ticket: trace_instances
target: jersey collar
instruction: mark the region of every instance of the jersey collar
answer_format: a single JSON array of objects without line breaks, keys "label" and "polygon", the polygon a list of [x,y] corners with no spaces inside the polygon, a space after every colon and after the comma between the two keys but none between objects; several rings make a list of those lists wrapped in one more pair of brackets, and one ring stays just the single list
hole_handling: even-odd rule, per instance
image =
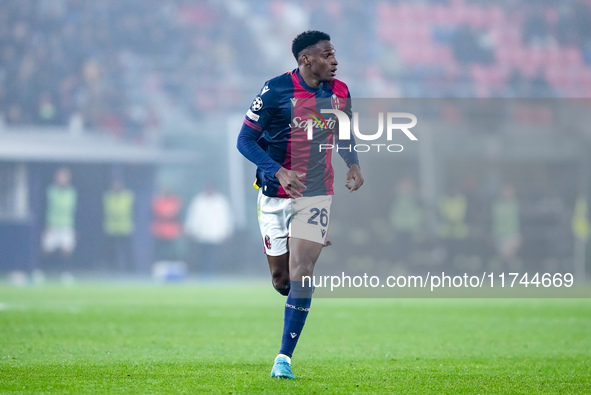
[{"label": "jersey collar", "polygon": [[309,86],[304,80],[299,71],[299,68],[296,68],[294,72],[295,72],[299,80],[302,87],[308,91],[312,93],[315,93],[322,89],[323,87],[324,82],[320,82],[319,86],[315,89]]}]

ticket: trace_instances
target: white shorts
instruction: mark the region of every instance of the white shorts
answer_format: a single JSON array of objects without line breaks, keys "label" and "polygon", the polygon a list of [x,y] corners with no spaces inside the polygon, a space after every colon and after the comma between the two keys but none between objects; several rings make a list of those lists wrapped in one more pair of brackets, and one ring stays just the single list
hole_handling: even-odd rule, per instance
[{"label": "white shorts", "polygon": [[42,247],[45,252],[52,252],[58,249],[61,249],[67,251],[73,251],[75,247],[75,235],[73,229],[65,228],[49,228],[44,234],[42,240]]},{"label": "white shorts", "polygon": [[288,250],[287,238],[291,237],[303,239],[326,245],[332,196],[328,195],[309,197],[303,197],[295,199],[285,198],[267,197],[259,190],[257,209],[259,225],[263,241],[265,254],[272,256],[284,255]]}]

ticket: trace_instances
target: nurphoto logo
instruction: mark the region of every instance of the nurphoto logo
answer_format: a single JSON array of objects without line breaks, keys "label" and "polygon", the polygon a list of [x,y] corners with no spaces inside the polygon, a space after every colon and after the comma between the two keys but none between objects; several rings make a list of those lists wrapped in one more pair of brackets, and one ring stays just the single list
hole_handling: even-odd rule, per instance
[{"label": "nurphoto logo", "polygon": [[[319,144],[319,151],[335,149],[349,151],[353,150],[357,152],[367,152],[373,149],[380,151],[380,148],[384,148],[391,152],[401,152],[404,147],[400,144],[384,144],[384,143],[342,145],[342,142],[351,139],[351,121],[345,112],[337,109],[321,109],[320,113],[311,109],[305,108],[313,112],[305,114],[312,118],[306,120],[298,119],[294,119],[292,126],[296,127],[307,128],[307,140],[313,140],[314,134],[314,129],[333,129],[338,121],[338,136],[341,143],[335,147],[335,144]],[[396,112],[378,113],[378,127],[377,131],[371,134],[365,134],[360,131],[359,122],[360,117],[358,112],[354,112],[352,115],[353,126],[352,130],[356,139],[363,141],[375,141],[381,138],[384,133],[384,124],[386,124],[386,140],[391,143],[395,131],[402,131],[406,137],[412,141],[418,141],[417,137],[409,130],[417,125],[417,119],[414,114],[405,112]],[[331,114],[336,117],[325,118],[322,114]],[[399,122],[402,120],[407,122]]]}]

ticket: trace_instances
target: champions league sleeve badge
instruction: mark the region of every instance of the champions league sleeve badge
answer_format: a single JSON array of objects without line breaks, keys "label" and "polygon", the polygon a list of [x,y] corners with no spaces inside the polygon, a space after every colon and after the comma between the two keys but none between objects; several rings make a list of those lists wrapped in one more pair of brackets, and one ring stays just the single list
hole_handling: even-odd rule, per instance
[{"label": "champions league sleeve badge", "polygon": [[262,109],[263,105],[263,101],[261,97],[259,96],[257,96],[254,100],[251,106],[252,110],[254,111],[258,111]]}]

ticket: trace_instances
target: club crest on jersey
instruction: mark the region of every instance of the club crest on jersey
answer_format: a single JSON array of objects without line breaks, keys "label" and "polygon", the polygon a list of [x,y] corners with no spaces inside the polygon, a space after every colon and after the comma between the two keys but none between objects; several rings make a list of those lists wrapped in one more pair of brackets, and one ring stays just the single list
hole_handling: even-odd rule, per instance
[{"label": "club crest on jersey", "polygon": [[333,94],[331,97],[331,105],[333,109],[339,109],[339,98],[335,95],[337,94]]},{"label": "club crest on jersey", "polygon": [[254,111],[258,111],[263,108],[263,101],[261,97],[259,96],[257,96],[254,100],[251,106],[252,110]]},{"label": "club crest on jersey", "polygon": [[264,240],[265,245],[268,250],[270,250],[272,246],[270,237],[268,236],[270,235],[265,235]]}]

